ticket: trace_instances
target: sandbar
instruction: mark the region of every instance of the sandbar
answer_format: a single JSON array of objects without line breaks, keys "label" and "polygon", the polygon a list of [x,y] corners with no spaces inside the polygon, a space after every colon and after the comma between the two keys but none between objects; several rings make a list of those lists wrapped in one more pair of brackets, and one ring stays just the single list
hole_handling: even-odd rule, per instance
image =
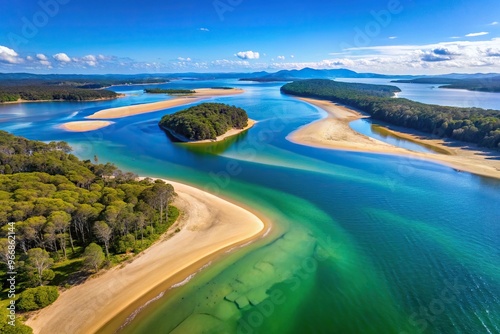
[{"label": "sandbar", "polygon": [[[264,234],[265,220],[237,205],[196,188],[181,183],[164,180],[173,185],[178,196],[174,203],[182,212],[181,217],[170,229],[172,237],[164,238],[134,258],[132,262],[124,266],[117,266],[63,292],[55,303],[43,309],[27,320],[26,324],[32,327],[36,334],[70,333],[75,334],[84,334],[93,333],[156,287],[165,284],[172,285],[179,282],[178,272],[184,274],[182,280],[205,264],[208,256],[226,251],[236,245],[243,244],[260,237]],[[177,233],[171,232],[178,227],[182,229]]]},{"label": "sandbar", "polygon": [[83,132],[95,130],[106,127],[114,123],[115,122],[107,121],[76,121],[72,122],[62,123],[59,127],[65,130],[75,132]]},{"label": "sandbar", "polygon": [[87,117],[89,119],[103,118],[110,119],[119,118],[141,114],[184,105],[197,102],[209,98],[217,96],[226,96],[240,94],[245,91],[241,89],[219,89],[203,88],[201,89],[195,89],[195,94],[177,95],[173,99],[157,102],[112,108],[101,110]]},{"label": "sandbar", "polygon": [[473,145],[445,139],[433,139],[428,135],[409,129],[398,127],[384,127],[387,132],[391,132],[395,135],[412,141],[437,148],[441,153],[421,153],[394,146],[356,132],[349,127],[349,122],[368,116],[364,115],[357,111],[345,106],[330,101],[310,98],[297,98],[303,101],[319,107],[327,112],[327,117],[301,127],[286,138],[290,141],[299,144],[310,146],[333,149],[408,156],[430,160],[449,166],[459,171],[465,171],[478,175],[500,179],[500,152],[476,147]]}]

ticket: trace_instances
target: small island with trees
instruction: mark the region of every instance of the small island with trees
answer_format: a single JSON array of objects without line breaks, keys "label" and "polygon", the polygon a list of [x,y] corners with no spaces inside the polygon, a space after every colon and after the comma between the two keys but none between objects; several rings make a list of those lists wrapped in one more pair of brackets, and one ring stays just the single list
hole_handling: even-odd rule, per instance
[{"label": "small island with trees", "polygon": [[219,103],[203,103],[175,113],[163,116],[159,123],[160,128],[167,132],[176,139],[183,142],[218,141],[240,133],[250,128],[255,122],[249,119],[245,110],[237,107]]}]

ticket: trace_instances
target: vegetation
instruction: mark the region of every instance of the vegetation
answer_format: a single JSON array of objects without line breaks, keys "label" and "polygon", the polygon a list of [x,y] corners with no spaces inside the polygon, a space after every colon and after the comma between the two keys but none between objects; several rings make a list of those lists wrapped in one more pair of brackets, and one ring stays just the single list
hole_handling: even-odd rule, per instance
[{"label": "vegetation", "polygon": [[308,80],[298,81],[284,85],[281,89],[283,93],[306,97],[326,99],[345,104],[358,109],[369,114],[375,119],[387,122],[396,125],[410,128],[442,137],[446,137],[458,140],[475,143],[482,147],[500,149],[500,110],[486,110],[478,108],[461,108],[424,104],[401,98],[392,98],[393,92],[399,91],[398,87],[344,83],[327,80],[315,79],[317,80]]},{"label": "vegetation", "polygon": [[439,88],[457,89],[464,89],[472,91],[493,92],[500,92],[500,75],[495,77],[491,77],[478,79],[467,78],[467,79],[439,78],[434,77],[428,78],[420,78],[409,80],[398,80],[392,82],[403,83],[410,83],[433,84],[444,84],[443,86],[439,86]]},{"label": "vegetation", "polygon": [[[47,305],[54,300],[53,288],[47,289],[46,284],[65,286],[81,280],[90,273],[86,269],[97,270],[103,265],[109,266],[120,262],[150,246],[178,217],[179,211],[170,204],[176,194],[172,186],[159,180],[146,179],[138,181],[136,175],[122,172],[113,165],[93,163],[89,160],[82,161],[70,153],[71,149],[66,142],[52,142],[48,144],[19,137],[0,130],[0,280],[6,283],[9,255],[9,242],[7,238],[10,227],[15,229],[16,246],[15,269],[18,273],[16,283],[17,293],[21,295],[19,302],[26,311]],[[1,294],[4,299],[8,290],[4,284]],[[106,248],[106,258],[102,250]],[[34,290],[28,288],[41,287]]]},{"label": "vegetation", "polygon": [[44,287],[31,288],[26,290],[21,293],[17,304],[20,310],[27,311],[31,311],[40,309],[45,307],[53,303],[57,299],[59,295],[57,287],[51,286],[42,286]]},{"label": "vegetation", "polygon": [[221,86],[217,86],[215,87],[209,87],[212,89],[216,89],[216,90],[220,89],[225,90],[231,90],[235,88],[231,87]]},{"label": "vegetation", "polygon": [[9,310],[4,304],[0,309],[0,333],[5,334],[31,334],[33,333],[32,329],[28,326],[24,325],[21,320],[21,318],[17,313],[13,323],[9,324],[11,320],[9,317]]},{"label": "vegetation", "polygon": [[217,103],[205,103],[180,111],[174,114],[163,116],[159,124],[161,128],[184,137],[188,140],[196,140],[215,139],[229,130],[233,128],[241,129],[247,126],[248,122],[248,118],[247,113],[243,109],[233,106]]},{"label": "vegetation", "polygon": [[[97,272],[103,263],[105,259],[105,256],[101,246],[95,243],[94,243],[89,244],[85,249],[85,251],[83,255],[84,259],[84,266],[89,269],[93,270]],[[109,228],[110,236],[111,234],[111,229]],[[102,224],[106,225],[105,223]]]},{"label": "vegetation", "polygon": [[180,89],[165,89],[157,88],[153,88],[151,89],[144,89],[145,94],[146,93],[159,94],[171,94],[169,95],[176,94],[192,94],[196,92],[194,90]]},{"label": "vegetation", "polygon": [[69,101],[81,101],[101,99],[110,99],[115,98],[119,95],[113,91],[105,90],[98,90],[78,88],[69,86],[32,85],[34,86],[0,86],[0,102],[6,102],[17,101],[20,99],[30,101],[46,100]]}]

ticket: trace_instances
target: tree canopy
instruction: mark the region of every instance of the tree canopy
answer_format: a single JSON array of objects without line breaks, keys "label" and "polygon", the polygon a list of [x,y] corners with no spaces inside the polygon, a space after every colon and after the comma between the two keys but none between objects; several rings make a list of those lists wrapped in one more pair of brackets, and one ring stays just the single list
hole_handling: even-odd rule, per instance
[{"label": "tree canopy", "polygon": [[44,100],[78,101],[82,101],[104,99],[110,99],[118,97],[117,93],[109,90],[99,89],[88,89],[76,87],[68,85],[57,86],[45,85],[32,85],[28,86],[0,86],[0,102],[9,102],[21,100],[33,101]]},{"label": "tree canopy", "polygon": [[163,116],[158,125],[163,129],[172,132],[189,140],[198,140],[213,139],[225,133],[229,130],[233,128],[241,129],[247,126],[248,122],[248,116],[245,110],[237,107],[219,103],[203,103],[175,113]]},{"label": "tree canopy", "polygon": [[284,85],[280,90],[284,93],[299,96],[326,99],[356,108],[371,115],[374,119],[436,135],[440,137],[446,137],[467,142],[475,143],[482,147],[500,149],[500,110],[487,110],[479,108],[462,108],[425,104],[401,98],[393,98],[393,93],[399,91],[398,87],[380,85],[352,84],[320,79],[298,81]]},{"label": "tree canopy", "polygon": [[154,181],[150,179],[138,180],[135,174],[122,172],[112,164],[97,164],[88,160],[82,161],[70,153],[71,149],[66,142],[45,143],[29,140],[0,130],[0,263],[6,264],[8,257],[7,240],[8,222],[14,223],[16,231],[17,260],[22,264],[20,279],[20,286],[25,288],[50,283],[60,261],[81,258],[83,249],[94,242],[105,248],[110,262],[117,254],[128,252],[137,253],[146,248],[176,220],[179,211],[169,205],[176,195],[173,187],[160,180]]}]

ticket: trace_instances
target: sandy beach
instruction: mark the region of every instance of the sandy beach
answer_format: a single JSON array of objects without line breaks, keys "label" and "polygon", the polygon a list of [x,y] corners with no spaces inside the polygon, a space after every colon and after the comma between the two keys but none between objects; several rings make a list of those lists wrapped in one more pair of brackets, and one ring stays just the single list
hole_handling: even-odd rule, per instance
[{"label": "sandy beach", "polygon": [[101,110],[87,117],[89,119],[104,118],[109,119],[125,117],[145,113],[152,112],[160,110],[184,105],[196,102],[216,96],[226,96],[240,94],[245,91],[241,89],[218,89],[204,88],[202,89],[196,89],[194,94],[176,96],[172,99],[164,101],[128,106],[107,109]]},{"label": "sandy beach", "polygon": [[290,134],[287,139],[296,143],[311,146],[334,149],[387,154],[408,155],[417,158],[421,158],[447,165],[460,171],[464,171],[479,175],[500,179],[500,153],[490,150],[459,146],[464,143],[455,143],[441,139],[432,139],[415,131],[399,128],[398,131],[386,129],[395,135],[419,143],[435,147],[446,154],[437,154],[415,152],[388,144],[361,134],[349,128],[349,122],[366,116],[356,111],[330,101],[307,98],[298,98],[301,100],[316,106],[324,110],[328,113],[327,117],[307,125]]},{"label": "sandy beach", "polygon": [[248,124],[245,128],[239,129],[233,128],[228,131],[222,135],[216,137],[216,139],[212,139],[202,140],[195,141],[189,140],[185,137],[178,134],[168,129],[164,128],[164,130],[168,131],[173,137],[175,137],[183,142],[187,144],[195,144],[210,143],[219,142],[231,137],[239,134],[249,129],[255,125],[256,123],[257,122],[251,119],[248,119]]},{"label": "sandy beach", "polygon": [[180,272],[189,272],[180,281],[204,265],[208,256],[260,237],[264,230],[265,225],[259,217],[241,207],[196,188],[184,184],[164,180],[173,185],[178,195],[175,204],[183,213],[171,229],[180,227],[181,231],[168,238],[163,239],[136,257],[133,262],[124,266],[118,266],[100,274],[81,285],[69,289],[63,292],[55,303],[40,311],[26,322],[36,333],[49,334],[58,333],[62,334],[93,333],[140,298],[161,284],[172,285],[179,282],[179,278],[173,276]]},{"label": "sandy beach", "polygon": [[114,123],[115,122],[107,121],[75,121],[73,122],[69,122],[59,125],[59,127],[65,130],[73,132],[83,132],[95,130],[105,127],[106,127]]}]

